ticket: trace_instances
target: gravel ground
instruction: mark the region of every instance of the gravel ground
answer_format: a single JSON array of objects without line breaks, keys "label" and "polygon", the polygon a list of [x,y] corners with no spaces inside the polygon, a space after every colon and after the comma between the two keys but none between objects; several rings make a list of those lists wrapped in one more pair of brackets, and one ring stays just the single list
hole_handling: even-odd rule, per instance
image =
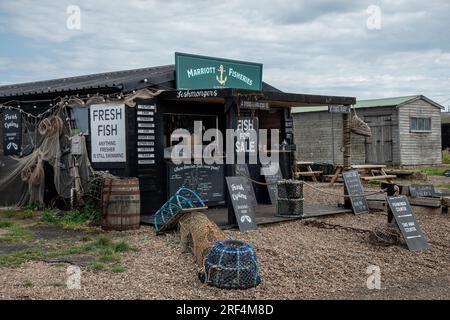
[{"label": "gravel ground", "polygon": [[[155,236],[149,226],[143,226],[140,230],[124,232],[121,236],[139,251],[128,252],[120,264],[127,268],[122,274],[105,270],[97,271],[82,267],[81,289],[66,289],[66,271],[68,264],[52,264],[44,262],[28,262],[17,268],[0,268],[0,299],[325,299],[450,299],[450,215],[418,215],[418,219],[431,248],[421,252],[411,252],[402,246],[376,247],[366,241],[368,233],[387,219],[384,212],[356,216],[347,214],[262,226],[256,230],[242,234],[235,230],[226,231],[228,237],[248,241],[255,246],[260,263],[262,282],[257,288],[246,290],[222,290],[201,284],[197,279],[197,267],[191,254],[181,253],[178,233]],[[366,286],[368,275],[366,271],[369,265],[378,265],[381,271],[381,290],[369,290]],[[326,195],[317,196],[317,192],[305,188],[306,201],[313,200],[324,203],[336,203],[337,198]],[[337,185],[332,188],[327,187],[331,192],[342,193],[342,185]]]}]

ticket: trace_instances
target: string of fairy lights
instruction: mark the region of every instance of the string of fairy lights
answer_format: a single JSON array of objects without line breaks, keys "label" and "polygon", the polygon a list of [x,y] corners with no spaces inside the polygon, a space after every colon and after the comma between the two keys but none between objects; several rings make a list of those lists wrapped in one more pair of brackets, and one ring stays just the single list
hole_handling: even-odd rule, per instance
[{"label": "string of fairy lights", "polygon": [[[0,110],[15,110],[21,113],[25,119],[34,120],[40,120],[44,118],[48,115],[52,115],[55,110],[59,108],[66,107],[86,106],[94,104],[113,102],[125,100],[130,96],[136,94],[136,90],[134,90],[125,96],[122,92],[109,94],[101,94],[99,93],[93,94],[65,96],[63,97],[59,96],[55,98],[46,100],[29,100],[23,101],[15,100],[11,100],[0,104]],[[33,109],[37,109],[39,104],[43,102],[49,102],[49,108],[40,113],[36,114],[26,111],[23,105],[33,104]]]}]

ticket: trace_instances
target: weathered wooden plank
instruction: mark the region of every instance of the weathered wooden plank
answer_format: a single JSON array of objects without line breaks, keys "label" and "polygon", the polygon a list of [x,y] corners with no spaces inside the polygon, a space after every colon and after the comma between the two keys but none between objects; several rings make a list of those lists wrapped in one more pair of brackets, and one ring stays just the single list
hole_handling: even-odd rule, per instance
[{"label": "weathered wooden plank", "polygon": [[437,198],[423,197],[414,198],[410,197],[409,200],[411,205],[425,206],[430,207],[440,207],[441,205],[441,198]]},{"label": "weathered wooden plank", "polygon": [[394,179],[397,177],[394,175],[380,175],[378,176],[373,176],[365,177],[361,177],[361,179],[365,181],[378,180],[385,180]]}]

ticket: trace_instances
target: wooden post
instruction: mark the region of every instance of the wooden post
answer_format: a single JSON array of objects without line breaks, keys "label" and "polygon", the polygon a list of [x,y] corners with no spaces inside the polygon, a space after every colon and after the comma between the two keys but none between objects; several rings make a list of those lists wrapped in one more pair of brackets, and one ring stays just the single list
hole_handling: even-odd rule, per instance
[{"label": "wooden post", "polygon": [[351,168],[351,118],[351,114],[343,114],[343,144],[344,149],[343,154],[343,162],[344,168],[343,166],[344,171],[352,169]]},{"label": "wooden post", "polygon": [[[351,114],[344,113],[343,116],[343,171],[346,171],[351,169],[351,123],[350,125],[351,119]],[[347,208],[351,208],[351,202],[349,198],[345,198],[344,201],[344,206]],[[348,195],[348,192],[344,183],[344,195]]]},{"label": "wooden post", "polygon": [[[226,123],[226,128],[232,129],[235,115],[235,109],[236,103],[233,98],[226,98],[225,101]],[[225,188],[226,195],[226,204],[228,208],[228,225],[234,225],[238,223],[236,219],[231,201],[228,192],[227,188]],[[235,166],[230,164],[226,164],[226,176],[232,176],[235,174],[234,169]]]}]

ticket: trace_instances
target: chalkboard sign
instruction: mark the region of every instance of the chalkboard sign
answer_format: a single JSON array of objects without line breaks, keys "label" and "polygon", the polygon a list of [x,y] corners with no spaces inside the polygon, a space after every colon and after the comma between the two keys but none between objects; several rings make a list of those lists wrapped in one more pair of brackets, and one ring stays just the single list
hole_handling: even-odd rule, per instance
[{"label": "chalkboard sign", "polygon": [[248,190],[250,190],[253,195],[251,198],[253,207],[256,208],[257,206],[256,196],[254,194],[254,190],[253,183],[247,177],[251,177],[249,169],[247,164],[235,164],[235,175],[244,177],[247,185]]},{"label": "chalkboard sign", "polygon": [[284,179],[283,178],[283,177],[280,169],[278,165],[277,172],[273,175],[265,175],[265,178],[267,185],[268,183],[267,187],[270,199],[271,204],[277,204],[278,195],[277,186],[277,182]]},{"label": "chalkboard sign", "polygon": [[243,232],[256,229],[257,225],[255,219],[255,211],[252,205],[252,197],[255,197],[253,190],[248,188],[248,183],[244,177],[236,176],[226,177],[227,185],[234,212],[240,231]]},{"label": "chalkboard sign", "polygon": [[20,155],[21,151],[21,138],[22,128],[21,115],[20,111],[16,110],[4,110],[3,115],[3,151],[5,156],[14,155]]},{"label": "chalkboard sign", "polygon": [[354,214],[360,214],[369,212],[367,201],[364,195],[364,191],[360,179],[359,174],[355,169],[350,171],[346,171],[342,174],[345,185],[348,195],[351,195],[350,199]]},{"label": "chalkboard sign", "polygon": [[224,180],[224,165],[218,164],[182,164],[178,165],[168,162],[168,173],[169,195],[173,195],[180,187],[184,186],[196,192],[205,203],[209,205],[217,205],[225,203]]},{"label": "chalkboard sign", "polygon": [[390,209],[400,229],[410,251],[416,251],[428,248],[427,242],[423,235],[420,227],[412,211],[412,209],[406,196],[402,195],[401,196],[387,197],[387,201]]},{"label": "chalkboard sign", "polygon": [[435,190],[433,185],[410,185],[409,189],[410,191],[411,197],[415,198],[420,197],[435,197],[436,195]]}]

